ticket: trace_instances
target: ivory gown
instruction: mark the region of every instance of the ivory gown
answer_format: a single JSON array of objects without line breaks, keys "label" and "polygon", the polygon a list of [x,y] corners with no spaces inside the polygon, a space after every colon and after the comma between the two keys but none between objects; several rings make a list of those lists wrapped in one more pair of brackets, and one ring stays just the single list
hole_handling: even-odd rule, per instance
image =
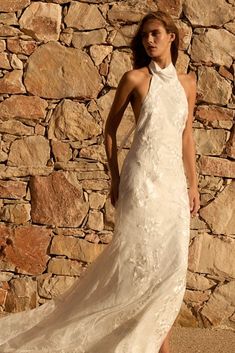
[{"label": "ivory gown", "polygon": [[182,158],[182,134],[188,114],[188,103],[184,89],[179,80],[173,63],[162,69],[152,60],[149,66],[152,75],[148,93],[143,103],[134,134],[132,145],[124,161],[120,177],[119,196],[115,211],[115,225],[113,239],[95,261],[88,268],[83,278],[79,280],[64,294],[32,310],[11,314],[0,319],[0,353],[24,353],[28,352],[41,353],[158,353],[162,343],[178,314],[182,303],[186,287],[190,222],[190,212],[186,180]]}]

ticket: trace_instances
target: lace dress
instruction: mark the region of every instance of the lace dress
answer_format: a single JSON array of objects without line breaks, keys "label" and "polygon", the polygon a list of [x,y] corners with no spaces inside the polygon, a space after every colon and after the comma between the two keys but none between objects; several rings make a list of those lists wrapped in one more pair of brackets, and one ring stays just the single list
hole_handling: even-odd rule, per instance
[{"label": "lace dress", "polygon": [[188,104],[184,89],[179,80],[173,63],[162,69],[152,60],[149,65],[152,75],[148,93],[142,105],[140,114],[135,130],[131,147],[124,161],[120,175],[119,196],[115,211],[115,225],[113,239],[99,256],[88,268],[83,278],[75,282],[73,286],[62,295],[34,309],[9,315],[0,319],[0,353],[24,353],[28,352],[45,353],[158,353],[163,341],[179,313],[185,292],[187,271],[190,222],[190,211],[186,180],[182,158],[182,134],[188,114]]}]

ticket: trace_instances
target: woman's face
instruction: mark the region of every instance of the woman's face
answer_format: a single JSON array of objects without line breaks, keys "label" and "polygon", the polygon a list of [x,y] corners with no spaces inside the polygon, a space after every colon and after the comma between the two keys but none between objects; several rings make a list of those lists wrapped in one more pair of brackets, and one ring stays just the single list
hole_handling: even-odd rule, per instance
[{"label": "woman's face", "polygon": [[165,28],[161,22],[162,21],[160,21],[156,19],[152,19],[154,20],[149,20],[144,24],[141,36],[142,36],[142,43],[148,56],[152,58],[157,57],[164,55],[168,53],[170,54],[170,49],[172,40],[174,40],[176,34],[172,33],[167,33]]}]

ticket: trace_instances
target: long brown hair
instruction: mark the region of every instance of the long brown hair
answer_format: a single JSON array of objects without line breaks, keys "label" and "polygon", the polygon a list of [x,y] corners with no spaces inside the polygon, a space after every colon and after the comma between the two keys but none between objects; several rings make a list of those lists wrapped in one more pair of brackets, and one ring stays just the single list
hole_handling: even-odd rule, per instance
[{"label": "long brown hair", "polygon": [[130,46],[133,52],[133,66],[135,69],[143,67],[148,65],[152,58],[148,56],[142,43],[142,33],[144,25],[148,20],[158,19],[163,25],[167,33],[175,33],[175,38],[173,42],[172,40],[171,47],[171,56],[173,65],[175,66],[178,57],[179,37],[179,32],[171,16],[167,13],[163,11],[159,10],[154,12],[150,12],[144,16],[140,23],[136,33],[131,42]]}]

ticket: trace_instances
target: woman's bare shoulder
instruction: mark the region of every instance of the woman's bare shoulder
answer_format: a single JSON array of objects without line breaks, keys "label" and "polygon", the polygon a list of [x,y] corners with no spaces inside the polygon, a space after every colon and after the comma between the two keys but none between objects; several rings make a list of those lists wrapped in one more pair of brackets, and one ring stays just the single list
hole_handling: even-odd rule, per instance
[{"label": "woman's bare shoulder", "polygon": [[196,87],[197,85],[196,74],[192,71],[188,73],[180,73],[179,72],[178,77],[185,90],[186,95],[188,99],[192,99],[189,97],[194,96],[195,96],[196,92],[195,94],[197,88]]},{"label": "woman's bare shoulder", "polygon": [[178,76],[179,78],[182,82],[183,83],[188,86],[193,87],[191,86],[196,86],[197,81],[196,80],[196,76],[194,72],[192,71],[188,72],[190,73],[178,73]]},{"label": "woman's bare shoulder", "polygon": [[128,71],[126,71],[122,77],[123,80],[127,83],[134,84],[134,85],[138,84],[138,83],[149,75],[149,72],[147,67],[141,67],[143,68],[136,69],[132,69]]}]

